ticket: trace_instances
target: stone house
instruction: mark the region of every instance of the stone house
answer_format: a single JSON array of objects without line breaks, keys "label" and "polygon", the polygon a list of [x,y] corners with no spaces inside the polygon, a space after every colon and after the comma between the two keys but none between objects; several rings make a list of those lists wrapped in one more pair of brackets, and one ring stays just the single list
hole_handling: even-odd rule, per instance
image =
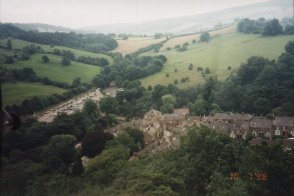
[{"label": "stone house", "polygon": [[281,136],[285,137],[294,136],[294,117],[275,117],[273,121],[273,126],[274,134],[277,136]]},{"label": "stone house", "polygon": [[272,126],[273,124],[272,120],[261,117],[253,117],[250,122],[250,126],[249,129],[253,137],[255,137],[266,138],[271,139],[273,135],[273,130]]},{"label": "stone house", "polygon": [[174,114],[178,114],[183,115],[187,118],[189,115],[190,117],[190,110],[187,108],[176,108],[178,109],[174,109]]},{"label": "stone house", "polygon": [[169,129],[177,126],[182,124],[186,119],[186,116],[183,114],[166,114],[162,117],[161,122],[164,129]]}]

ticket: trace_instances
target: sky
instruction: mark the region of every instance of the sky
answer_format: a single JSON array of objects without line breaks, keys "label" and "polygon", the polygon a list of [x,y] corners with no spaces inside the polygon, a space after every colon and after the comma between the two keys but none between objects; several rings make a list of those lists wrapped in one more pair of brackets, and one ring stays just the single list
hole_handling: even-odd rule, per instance
[{"label": "sky", "polygon": [[0,22],[25,23],[42,23],[63,26],[73,28],[78,28],[90,26],[95,26],[107,24],[126,23],[137,23],[166,18],[170,18],[208,12],[237,6],[261,2],[268,1],[266,0],[0,0]]}]

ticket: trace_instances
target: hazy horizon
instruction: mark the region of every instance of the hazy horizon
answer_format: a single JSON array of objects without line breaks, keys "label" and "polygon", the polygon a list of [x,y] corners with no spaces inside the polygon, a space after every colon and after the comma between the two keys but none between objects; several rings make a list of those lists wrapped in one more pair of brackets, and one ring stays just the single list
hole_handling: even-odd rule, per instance
[{"label": "hazy horizon", "polygon": [[268,1],[268,0],[193,0],[163,0],[159,1],[153,0],[99,0],[85,0],[81,1],[77,0],[42,0],[42,2],[37,0],[28,0],[21,2],[17,0],[0,0],[0,21],[4,23],[41,23],[74,28],[80,28],[90,26],[123,23],[140,23],[148,21],[185,16],[215,11],[238,6]]}]

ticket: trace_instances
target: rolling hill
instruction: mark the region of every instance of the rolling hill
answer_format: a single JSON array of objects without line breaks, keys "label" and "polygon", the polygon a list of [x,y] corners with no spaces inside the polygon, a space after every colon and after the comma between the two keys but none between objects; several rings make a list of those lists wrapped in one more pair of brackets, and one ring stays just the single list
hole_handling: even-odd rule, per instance
[{"label": "rolling hill", "polygon": [[[229,76],[241,63],[246,61],[250,56],[262,56],[274,60],[284,51],[285,44],[289,41],[294,39],[293,35],[283,35],[272,37],[263,37],[259,35],[247,35],[236,32],[231,32],[213,36],[209,43],[197,43],[193,44],[190,42],[187,51],[179,52],[174,49],[170,50],[165,50],[158,53],[150,52],[145,53],[141,55],[157,55],[161,54],[166,56],[168,60],[162,71],[153,75],[140,80],[145,87],[149,85],[153,86],[157,84],[167,85],[173,83],[177,79],[179,83],[178,87],[183,88],[203,83],[204,79],[200,71],[197,71],[197,67],[208,68],[210,69],[211,73],[210,75],[216,75],[218,79],[223,80]],[[185,77],[189,77],[189,82],[180,83],[180,79]],[[193,70],[189,70],[188,67],[192,62],[193,66]],[[230,70],[227,68],[229,67],[233,68]],[[176,68],[178,72],[174,72]]]},{"label": "rolling hill", "polygon": [[50,60],[50,62],[46,64],[43,63],[41,58],[43,54],[36,54],[31,56],[31,59],[26,61],[18,61],[12,64],[6,64],[0,65],[9,69],[19,69],[27,67],[32,68],[36,73],[40,77],[47,77],[53,81],[64,82],[71,84],[74,79],[79,77],[84,82],[89,83],[95,75],[99,73],[101,69],[100,67],[76,62],[71,60],[71,65],[67,66],[61,65],[62,57],[54,55],[47,54]]},{"label": "rolling hill", "polygon": [[[13,49],[21,49],[26,46],[29,45],[34,45],[42,47],[42,49],[46,52],[53,52],[54,49],[65,50],[69,50],[77,57],[83,56],[97,58],[104,58],[108,60],[111,65],[113,61],[111,57],[107,55],[103,54],[99,54],[82,50],[75,49],[67,47],[61,46],[52,46],[43,44],[39,44],[31,42],[25,41],[18,39],[10,39],[12,44]],[[8,39],[0,39],[0,45],[5,45]]]},{"label": "rolling hill", "polygon": [[21,104],[24,99],[34,97],[32,96],[37,96],[44,97],[55,93],[57,94],[61,94],[67,90],[64,90],[64,89],[52,86],[35,83],[26,83],[19,82],[15,83],[8,83],[2,84],[3,96],[3,102],[4,108],[6,105]]}]

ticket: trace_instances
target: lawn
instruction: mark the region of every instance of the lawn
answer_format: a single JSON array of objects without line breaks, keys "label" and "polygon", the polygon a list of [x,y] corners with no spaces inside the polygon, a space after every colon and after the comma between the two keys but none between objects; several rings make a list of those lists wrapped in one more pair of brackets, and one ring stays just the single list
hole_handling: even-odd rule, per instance
[{"label": "lawn", "polygon": [[30,60],[22,61],[18,61],[13,64],[6,64],[0,65],[12,70],[14,68],[19,69],[29,67],[33,69],[39,77],[47,77],[54,81],[65,82],[71,84],[74,79],[79,77],[83,82],[90,83],[94,76],[100,72],[101,68],[99,67],[71,61],[71,64],[68,66],[64,66],[60,63],[62,58],[58,56],[54,55],[47,55],[51,61],[46,64],[41,61],[42,54],[36,54],[31,56]]},{"label": "lawn", "polygon": [[[54,49],[65,50],[69,50],[74,53],[75,57],[84,56],[96,58],[106,58],[109,62],[111,64],[113,63],[113,59],[109,56],[104,54],[99,54],[95,53],[71,48],[62,46],[49,46],[51,45],[38,44],[30,42],[17,39],[11,39],[13,49],[21,49],[26,46],[29,45],[33,44],[34,45],[41,46],[43,50],[44,50],[47,52],[53,52]],[[1,45],[6,45],[7,41],[7,39],[2,39],[0,42]]]},{"label": "lawn", "polygon": [[2,84],[2,89],[3,103],[4,107],[6,105],[21,104],[22,102],[25,98],[29,98],[35,96],[44,96],[44,97],[55,93],[60,94],[61,94],[67,90],[64,90],[64,89],[52,86],[44,85],[36,83],[23,83],[17,82],[19,83],[6,83]]},{"label": "lawn", "polygon": [[[142,55],[155,55],[162,54],[166,56],[168,60],[161,72],[140,80],[144,86],[160,84],[167,85],[174,82],[175,78],[179,80],[178,86],[181,88],[192,86],[203,83],[204,79],[200,72],[197,72],[197,67],[209,68],[211,71],[211,75],[216,75],[220,80],[224,80],[230,73],[236,69],[251,56],[262,56],[271,59],[277,59],[284,50],[285,44],[289,41],[294,39],[293,35],[287,36],[283,35],[272,37],[263,37],[259,35],[247,35],[236,32],[230,32],[218,35],[214,35],[209,43],[200,43],[190,44],[187,51],[183,52],[179,52],[173,49],[168,51],[166,50],[158,53],[150,52],[145,53]],[[181,77],[189,77],[191,82],[180,83]],[[189,70],[188,67],[191,62],[193,65],[193,70]],[[233,70],[228,70],[229,65]],[[175,68],[179,71],[174,72]],[[165,76],[169,73],[169,77]]]}]

